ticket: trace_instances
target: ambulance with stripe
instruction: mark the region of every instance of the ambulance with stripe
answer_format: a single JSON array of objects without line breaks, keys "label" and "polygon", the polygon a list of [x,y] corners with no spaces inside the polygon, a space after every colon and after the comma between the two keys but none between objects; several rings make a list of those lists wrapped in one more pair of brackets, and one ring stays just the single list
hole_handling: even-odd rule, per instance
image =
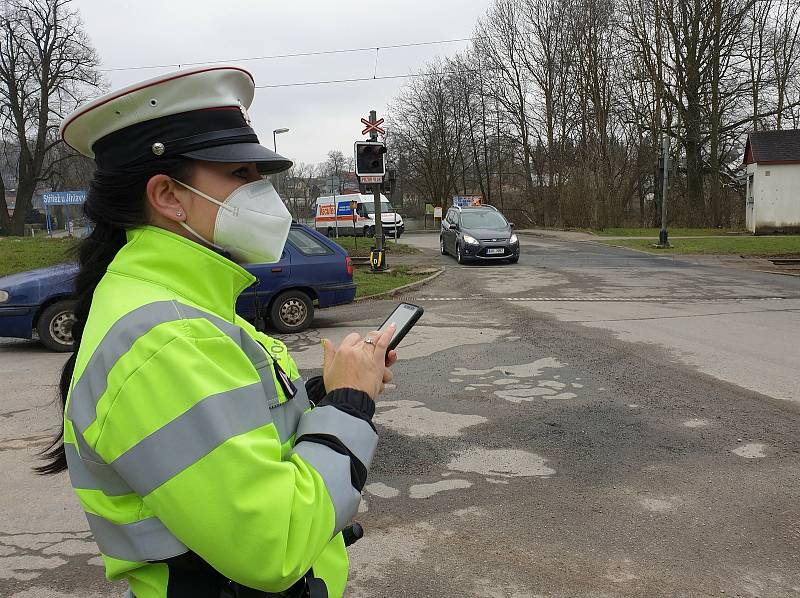
[{"label": "ambulance with stripe", "polygon": [[[350,194],[319,197],[316,201],[315,220],[314,225],[316,230],[329,237],[344,236],[356,236],[373,237],[375,233],[375,204],[373,195],[354,193]],[[388,237],[399,238],[404,231],[404,225],[402,217],[396,212],[385,195],[380,194],[383,234]],[[352,201],[356,202],[355,223],[351,206]]]}]

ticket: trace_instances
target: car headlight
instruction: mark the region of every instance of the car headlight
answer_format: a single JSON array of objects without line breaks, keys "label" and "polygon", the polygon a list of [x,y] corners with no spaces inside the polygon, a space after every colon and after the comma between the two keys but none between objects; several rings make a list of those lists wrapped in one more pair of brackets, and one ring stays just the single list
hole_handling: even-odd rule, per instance
[{"label": "car headlight", "polygon": [[9,297],[9,292],[0,290],[0,303],[2,303],[8,301]]},{"label": "car headlight", "polygon": [[518,238],[516,234],[512,234],[510,238],[510,243],[513,244],[517,244],[518,242]]},{"label": "car headlight", "polygon": [[464,234],[463,237],[464,242],[468,244],[475,244],[475,245],[479,244],[478,240],[471,236],[467,234]]}]

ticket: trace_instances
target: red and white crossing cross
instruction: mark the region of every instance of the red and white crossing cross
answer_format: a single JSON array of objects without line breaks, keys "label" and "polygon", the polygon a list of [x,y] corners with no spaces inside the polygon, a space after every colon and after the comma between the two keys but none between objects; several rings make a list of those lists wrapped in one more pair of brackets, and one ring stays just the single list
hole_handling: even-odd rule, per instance
[{"label": "red and white crossing cross", "polygon": [[379,126],[384,123],[384,118],[379,119],[373,123],[368,120],[364,118],[361,118],[361,122],[366,126],[362,132],[362,136],[373,131],[382,135],[385,135],[385,130]]}]

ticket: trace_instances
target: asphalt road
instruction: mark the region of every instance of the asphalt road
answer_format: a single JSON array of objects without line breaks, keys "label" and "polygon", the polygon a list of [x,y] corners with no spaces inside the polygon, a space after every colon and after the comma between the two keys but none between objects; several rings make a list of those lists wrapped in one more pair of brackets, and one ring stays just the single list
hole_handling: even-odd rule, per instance
[{"label": "asphalt road", "polygon": [[[379,403],[375,420],[382,435],[359,518],[368,535],[351,548],[352,572],[349,597],[413,597],[800,596],[800,384],[796,383],[800,362],[800,279],[714,267],[591,244],[525,237],[520,264],[462,267],[437,253],[435,234],[403,237],[424,248],[431,261],[449,266],[443,277],[406,297],[426,307],[426,315],[401,347],[395,385]],[[61,598],[119,596],[122,588],[104,582],[85,523],[64,477],[37,479],[28,470],[57,416],[50,402],[61,357],[47,353],[31,343],[0,342],[0,467],[7,479],[0,494],[0,596]],[[353,329],[364,331],[382,321],[396,300],[361,303],[318,313],[317,329],[287,339],[296,359],[310,376],[320,361],[319,337],[338,339]]]}]

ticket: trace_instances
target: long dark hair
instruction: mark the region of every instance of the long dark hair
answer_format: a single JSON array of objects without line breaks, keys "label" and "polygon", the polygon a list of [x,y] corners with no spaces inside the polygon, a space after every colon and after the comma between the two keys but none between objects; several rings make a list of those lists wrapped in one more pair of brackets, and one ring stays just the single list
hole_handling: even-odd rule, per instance
[{"label": "long dark hair", "polygon": [[[116,171],[97,170],[90,184],[83,210],[93,226],[91,233],[81,240],[77,248],[77,257],[80,268],[75,281],[74,297],[76,301],[74,322],[72,332],[74,343],[73,351],[62,369],[59,386],[59,393],[62,415],[66,404],[79,347],[91,304],[94,291],[116,254],[126,244],[126,230],[149,223],[149,215],[145,196],[148,179],[158,174],[163,174],[191,184],[194,162],[186,158],[176,157],[160,159]],[[39,474],[53,474],[66,470],[67,466],[63,440],[63,417],[60,432],[42,454],[45,464],[34,468]]]}]

